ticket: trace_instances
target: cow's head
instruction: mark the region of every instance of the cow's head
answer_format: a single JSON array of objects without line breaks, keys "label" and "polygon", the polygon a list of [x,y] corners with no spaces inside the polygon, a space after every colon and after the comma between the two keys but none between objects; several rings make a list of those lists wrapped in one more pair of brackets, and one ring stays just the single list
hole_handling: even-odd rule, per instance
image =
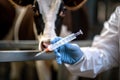
[{"label": "cow's head", "polygon": [[[40,41],[39,48],[39,50],[42,46],[42,48],[47,47],[47,43],[49,43],[50,39],[54,38],[55,36],[56,38],[56,34],[59,35],[62,23],[62,20],[65,12],[64,12],[66,8],[70,10],[75,10],[81,7],[86,1],[87,0],[62,0],[64,1],[60,0],[37,0],[36,3],[36,8],[37,6],[39,10],[39,14],[40,16],[38,17],[41,17],[43,25],[39,24],[43,27],[41,27],[42,32],[41,30],[38,34],[38,40]],[[39,18],[38,22],[40,20]],[[37,26],[37,27],[41,28],[38,26]],[[36,30],[38,30],[37,28]]]},{"label": "cow's head", "polygon": [[[63,14],[65,9],[61,1],[62,0],[37,0],[36,3],[36,5],[35,5],[38,10],[39,8],[38,12],[38,16],[40,17],[35,17],[36,25],[37,35],[38,33],[37,37],[40,43],[39,45],[39,49],[47,47],[48,42],[49,44],[50,39],[54,38],[56,36],[56,32],[58,34],[60,33],[54,30],[58,29],[60,30],[62,22],[63,16],[61,16],[65,14]],[[39,21],[41,22],[36,22]],[[36,20],[37,19],[39,20]],[[39,27],[40,26],[42,27]]]},{"label": "cow's head", "polygon": [[67,9],[71,10],[75,10],[81,7],[86,1],[87,0],[12,0],[19,4],[23,6],[25,6],[29,4],[32,4],[33,5],[33,9],[34,13],[35,23],[36,27],[34,29],[37,35],[37,39],[38,39],[40,43],[39,45],[39,49],[45,49],[43,48],[47,47],[48,44],[50,40],[51,39],[55,37],[60,34],[61,24],[62,26],[62,20],[65,14],[65,10]]}]

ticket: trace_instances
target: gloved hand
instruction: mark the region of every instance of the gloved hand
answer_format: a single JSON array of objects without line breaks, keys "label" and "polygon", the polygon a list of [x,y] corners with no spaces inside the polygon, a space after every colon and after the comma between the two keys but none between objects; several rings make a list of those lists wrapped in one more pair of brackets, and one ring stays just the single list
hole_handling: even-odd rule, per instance
[{"label": "gloved hand", "polygon": [[[77,62],[79,60],[80,60],[83,55],[83,52],[81,51],[79,46],[78,45],[74,45],[70,43],[66,43],[65,45],[61,46],[58,48],[54,50],[54,52],[56,56],[56,60],[58,64],[62,64],[62,62],[65,63],[69,64],[73,64]],[[55,43],[61,39],[63,38],[57,37],[55,38],[52,40],[51,39],[51,44]]]}]

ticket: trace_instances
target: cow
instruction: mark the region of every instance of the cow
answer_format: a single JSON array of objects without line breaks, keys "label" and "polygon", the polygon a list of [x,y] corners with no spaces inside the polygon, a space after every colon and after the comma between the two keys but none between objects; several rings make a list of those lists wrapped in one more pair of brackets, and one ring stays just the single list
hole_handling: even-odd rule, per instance
[{"label": "cow", "polygon": [[[71,0],[68,3],[66,0],[60,1],[62,0],[14,0],[10,0],[11,4],[13,4],[15,8],[14,11],[15,9],[18,13],[17,14],[19,15],[17,19],[18,19],[18,23],[15,17],[15,19],[13,24],[14,28],[14,40],[33,40],[37,39],[39,41],[39,45],[38,49],[41,51],[42,50],[48,46],[48,41],[49,43],[50,39],[55,38],[55,37],[60,35],[60,32],[62,24],[63,18],[64,18],[66,9],[73,10],[75,10],[81,7],[86,1],[87,0],[79,0],[77,1],[81,4],[72,4],[73,1]],[[50,80],[51,77],[50,72],[51,74],[49,67],[50,69],[52,63],[57,71],[58,66],[55,61],[51,60],[51,62],[49,61],[37,61],[35,62],[37,71],[39,76],[38,76],[40,80]],[[29,24],[26,25],[27,27],[22,26],[27,23],[26,22],[24,22],[28,20],[30,20]],[[26,20],[21,21],[25,16],[27,16],[30,15]],[[30,10],[34,10],[30,12],[32,13],[27,13],[27,15],[24,13]],[[12,69],[15,70],[15,65],[13,62],[12,67]],[[33,6],[28,6],[28,4],[30,4]],[[76,5],[78,6],[76,7],[72,7]],[[22,11],[22,12],[20,15],[19,12]],[[17,73],[13,73],[13,75],[15,74]],[[11,30],[10,32],[12,32]],[[23,36],[24,34],[24,38]],[[17,3],[19,4],[16,4]],[[33,9],[30,9],[31,8]],[[20,23],[21,22],[21,25]]]},{"label": "cow", "polygon": [[[25,41],[27,39],[31,40],[35,40],[34,36],[35,36],[32,30],[33,30],[33,19],[32,15],[33,17],[32,11],[30,7],[31,6],[26,7],[26,8],[18,6],[13,6],[9,0],[0,0],[0,11],[1,9],[0,16],[0,23],[1,27],[0,32],[0,40],[12,40],[12,41],[14,40],[23,39],[23,36]],[[25,73],[28,69],[32,72],[34,72],[33,74],[29,73],[28,76],[31,75],[33,76],[28,78],[27,79],[31,80],[29,79],[33,80],[34,79],[32,78],[37,79],[36,72],[37,74],[35,67],[35,63],[31,61],[29,62],[13,62],[9,63],[9,62],[4,63],[0,63],[0,73],[1,71],[0,77],[1,75],[0,80],[6,80],[6,79],[8,80],[9,76],[10,76],[11,79],[9,80],[16,80],[14,79],[21,80],[25,80],[20,77],[21,72],[23,74],[23,69],[27,64],[28,68],[24,70]],[[23,29],[22,32],[21,31],[21,30],[23,27],[26,32],[27,38],[24,36],[23,35],[25,34],[20,34],[19,36],[19,39],[18,37],[17,35],[19,34],[18,32],[19,32],[24,33]],[[26,26],[29,26],[29,28],[24,27]],[[20,28],[20,29],[17,28],[21,27]],[[22,75],[23,76],[24,78],[24,75]],[[20,31],[18,31],[19,29]],[[35,74],[35,78],[34,76]],[[29,17],[30,16],[32,17]]]}]

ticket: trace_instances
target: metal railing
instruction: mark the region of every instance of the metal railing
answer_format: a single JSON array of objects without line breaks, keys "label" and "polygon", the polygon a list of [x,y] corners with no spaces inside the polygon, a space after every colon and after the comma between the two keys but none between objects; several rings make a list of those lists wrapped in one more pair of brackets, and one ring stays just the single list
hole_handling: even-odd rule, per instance
[{"label": "metal railing", "polygon": [[[52,52],[48,54],[46,53],[41,55],[37,57],[34,57],[34,55],[40,52],[37,48],[38,48],[38,42],[36,41],[16,41],[18,42],[14,41],[0,41],[0,51],[1,49],[0,54],[0,62],[7,62],[18,61],[22,61],[37,60],[44,60],[55,59],[55,56]],[[72,43],[78,44],[78,45],[82,47],[85,46],[90,46],[92,41],[73,41]]]}]

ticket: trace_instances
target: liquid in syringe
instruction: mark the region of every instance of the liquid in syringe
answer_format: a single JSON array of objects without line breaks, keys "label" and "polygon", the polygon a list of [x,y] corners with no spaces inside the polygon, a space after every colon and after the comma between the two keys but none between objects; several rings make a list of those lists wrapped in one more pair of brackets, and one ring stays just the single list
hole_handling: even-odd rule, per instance
[{"label": "liquid in syringe", "polygon": [[36,54],[35,56],[38,56],[46,52],[51,51],[52,51],[57,48],[73,40],[77,38],[78,34],[79,35],[84,33],[80,30],[78,32],[74,33],[71,34],[64,38],[63,38],[57,42],[53,44],[50,44],[46,49],[41,52]]}]

